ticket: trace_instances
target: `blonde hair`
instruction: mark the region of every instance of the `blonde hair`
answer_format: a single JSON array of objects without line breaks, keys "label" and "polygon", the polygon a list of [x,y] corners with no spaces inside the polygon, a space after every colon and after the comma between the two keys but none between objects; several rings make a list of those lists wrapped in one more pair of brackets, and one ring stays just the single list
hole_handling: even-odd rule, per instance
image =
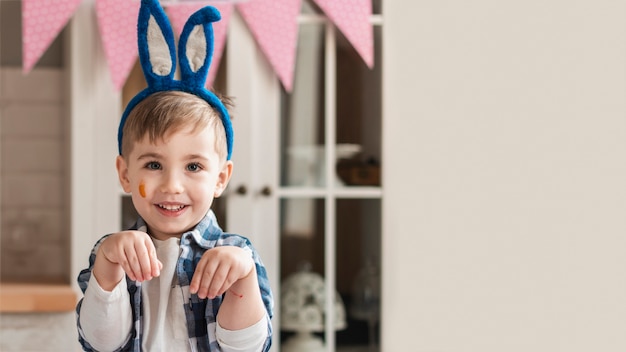
[{"label": "blonde hair", "polygon": [[[225,131],[219,113],[204,100],[196,95],[179,91],[164,91],[151,94],[136,105],[129,114],[123,128],[122,147],[122,156],[127,157],[131,153],[135,142],[142,140],[146,135],[149,139],[150,143],[154,143],[165,138],[167,134],[174,133],[190,125],[196,131],[209,127],[215,134],[215,147],[220,157],[225,160],[227,153],[227,145]],[[230,108],[231,104],[229,99],[221,97],[225,107]]]}]

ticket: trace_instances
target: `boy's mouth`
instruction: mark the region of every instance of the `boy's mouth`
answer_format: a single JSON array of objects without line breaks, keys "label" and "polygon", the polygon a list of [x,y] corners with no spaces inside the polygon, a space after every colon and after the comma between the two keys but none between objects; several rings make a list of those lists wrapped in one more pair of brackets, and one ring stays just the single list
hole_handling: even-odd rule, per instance
[{"label": "boy's mouth", "polygon": [[186,205],[179,204],[179,205],[160,204],[157,204],[158,207],[165,210],[174,212],[179,211],[186,207]]}]

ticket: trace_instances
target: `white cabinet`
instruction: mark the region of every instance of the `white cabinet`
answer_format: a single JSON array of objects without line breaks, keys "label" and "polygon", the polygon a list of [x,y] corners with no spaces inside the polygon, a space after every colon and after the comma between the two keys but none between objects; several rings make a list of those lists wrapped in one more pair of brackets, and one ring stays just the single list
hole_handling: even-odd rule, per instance
[{"label": "white cabinet", "polygon": [[[311,11],[300,16],[300,23],[294,88],[291,93],[285,92],[240,17],[235,13],[230,24],[226,59],[228,95],[235,97],[233,116],[235,139],[233,159],[236,167],[226,197],[225,230],[248,236],[262,256],[272,283],[276,301],[274,323],[276,335],[275,346],[281,345],[278,331],[282,341],[294,335],[281,322],[281,305],[286,303],[281,296],[280,287],[282,282],[305,266],[325,279],[326,286],[321,295],[322,307],[329,313],[316,316],[311,312],[310,320],[321,319],[323,328],[316,334],[325,338],[328,351],[340,350],[344,346],[367,345],[369,332],[366,316],[372,312],[373,337],[378,335],[378,289],[367,290],[367,283],[377,284],[378,277],[364,276],[370,280],[359,285],[357,278],[380,269],[381,212],[383,192],[380,186],[381,127],[381,72],[379,63],[371,71],[334,26],[321,15]],[[338,332],[333,328],[345,324],[332,319],[336,314],[333,300],[328,299],[336,290],[345,306],[347,324]],[[380,16],[374,16],[377,54],[376,60],[380,60]],[[366,305],[355,306],[356,301]]]},{"label": "white cabinet", "polygon": [[[233,153],[234,173],[226,192],[213,206],[225,231],[247,236],[259,252],[266,266],[275,297],[275,315],[273,320],[275,335],[273,351],[278,351],[284,340],[294,335],[281,321],[281,282],[306,266],[322,277],[326,285],[317,295],[303,298],[309,303],[318,302],[324,312],[308,318],[317,321],[316,335],[323,338],[329,351],[365,347],[378,336],[379,294],[377,271],[380,267],[381,217],[383,192],[380,185],[381,143],[381,86],[380,53],[381,15],[371,18],[375,25],[376,66],[370,70],[347,41],[325,17],[311,8],[307,2],[299,19],[300,23],[294,89],[289,93],[285,92],[239,14],[234,12],[229,25],[227,51],[223,57],[216,83],[217,90],[233,97],[235,106],[231,113],[235,136]],[[337,309],[330,297],[337,292],[345,307]],[[125,209],[132,210],[132,206],[126,197]],[[344,318],[337,322],[332,319],[337,313]]]}]

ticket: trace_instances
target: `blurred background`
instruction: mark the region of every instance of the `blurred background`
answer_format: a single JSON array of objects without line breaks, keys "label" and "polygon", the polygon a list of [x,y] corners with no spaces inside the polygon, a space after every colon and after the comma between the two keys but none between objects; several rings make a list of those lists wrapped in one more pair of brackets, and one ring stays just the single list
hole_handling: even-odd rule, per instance
[{"label": "blurred background", "polygon": [[[625,351],[626,307],[626,183],[626,3],[613,1],[529,1],[518,3],[486,1],[274,1],[211,1],[222,11],[223,50],[213,56],[212,88],[234,97],[235,172],[226,194],[212,205],[224,230],[248,236],[264,259],[276,298],[274,351],[313,351]],[[130,98],[146,86],[139,65],[131,54],[127,72],[112,64],[110,40],[102,26],[114,0],[66,1],[77,6],[36,60],[23,55],[24,1],[0,0],[0,351],[78,351],[73,308],[81,295],[74,282],[97,238],[130,226],[137,219],[129,196],[120,189],[114,167],[117,128],[121,111]],[[261,12],[281,4],[295,8],[291,33],[280,20],[281,40],[265,43]],[[178,4],[200,6],[201,0],[160,1],[172,19]],[[30,1],[32,14],[61,9]],[[136,0],[117,1],[133,9]]]}]

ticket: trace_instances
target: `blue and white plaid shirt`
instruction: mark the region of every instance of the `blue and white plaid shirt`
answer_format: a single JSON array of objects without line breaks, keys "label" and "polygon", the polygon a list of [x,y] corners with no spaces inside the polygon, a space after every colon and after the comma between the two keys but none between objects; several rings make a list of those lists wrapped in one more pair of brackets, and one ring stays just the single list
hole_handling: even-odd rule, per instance
[{"label": "blue and white plaid shirt", "polygon": [[[183,234],[180,240],[182,252],[178,260],[176,268],[176,276],[180,286],[189,286],[198,262],[206,250],[219,246],[237,246],[251,251],[255,263],[261,293],[269,318],[273,316],[273,299],[266,271],[257,252],[247,238],[234,234],[224,233],[218,224],[214,212],[210,211],[197,225],[194,229]],[[207,299],[200,299],[194,294],[184,298],[186,318],[190,345],[193,351],[221,351],[215,335],[217,313],[222,302],[222,297],[217,297],[211,300]],[[126,277],[134,323],[127,341],[116,351],[141,351],[142,339],[142,304],[141,283],[132,281]],[[89,267],[81,272],[78,277],[78,283],[83,293],[87,288],[99,246],[108,235],[99,240],[94,247],[89,258]],[[95,351],[85,339],[80,324],[80,318],[81,298],[76,307],[79,340],[84,350],[89,351]],[[269,351],[272,339],[272,326],[268,318],[268,336],[264,345],[263,351]],[[145,226],[144,220],[139,218],[132,230],[138,229]]]}]

